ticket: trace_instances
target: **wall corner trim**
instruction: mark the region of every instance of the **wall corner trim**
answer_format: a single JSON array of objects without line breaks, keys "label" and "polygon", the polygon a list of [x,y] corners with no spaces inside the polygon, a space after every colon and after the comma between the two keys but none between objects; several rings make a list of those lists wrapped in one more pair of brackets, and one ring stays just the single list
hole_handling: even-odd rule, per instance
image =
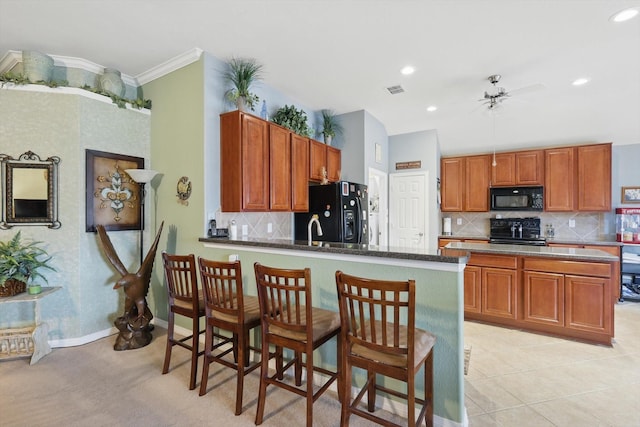
[{"label": "wall corner trim", "polygon": [[203,52],[203,50],[199,48],[194,48],[152,68],[151,69],[136,76],[138,82],[141,86],[160,77],[199,60]]}]

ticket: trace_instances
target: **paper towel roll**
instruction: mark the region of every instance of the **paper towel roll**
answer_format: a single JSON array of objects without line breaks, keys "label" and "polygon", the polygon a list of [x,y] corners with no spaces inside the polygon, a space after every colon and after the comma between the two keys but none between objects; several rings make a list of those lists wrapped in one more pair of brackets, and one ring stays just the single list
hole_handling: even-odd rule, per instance
[{"label": "paper towel roll", "polygon": [[451,229],[451,218],[446,217],[444,218],[443,219],[443,235],[450,235],[452,234]]}]

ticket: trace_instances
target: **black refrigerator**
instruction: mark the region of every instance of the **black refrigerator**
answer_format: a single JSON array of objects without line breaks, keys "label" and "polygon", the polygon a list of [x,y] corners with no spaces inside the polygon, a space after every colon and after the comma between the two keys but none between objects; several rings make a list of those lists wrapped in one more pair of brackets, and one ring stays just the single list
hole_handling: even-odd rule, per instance
[{"label": "black refrigerator", "polygon": [[309,213],[295,213],[294,232],[295,240],[308,240],[308,225],[313,215],[317,213],[323,236],[318,236],[316,224],[313,224],[311,240],[318,241],[368,244],[368,194],[366,185],[342,181],[326,185],[315,185],[309,187]]}]

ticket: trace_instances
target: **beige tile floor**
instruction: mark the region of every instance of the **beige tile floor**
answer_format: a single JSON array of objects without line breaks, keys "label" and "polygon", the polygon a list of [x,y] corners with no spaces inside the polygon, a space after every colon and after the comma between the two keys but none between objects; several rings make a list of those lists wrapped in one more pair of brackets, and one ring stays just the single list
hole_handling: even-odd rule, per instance
[{"label": "beige tile floor", "polygon": [[472,345],[468,374],[465,378],[465,401],[470,427],[498,426],[521,427],[531,426],[540,427],[550,426],[567,427],[609,426],[624,427],[640,426],[640,302],[626,301],[615,306],[615,338],[612,347],[590,344],[465,321],[465,345]]}]

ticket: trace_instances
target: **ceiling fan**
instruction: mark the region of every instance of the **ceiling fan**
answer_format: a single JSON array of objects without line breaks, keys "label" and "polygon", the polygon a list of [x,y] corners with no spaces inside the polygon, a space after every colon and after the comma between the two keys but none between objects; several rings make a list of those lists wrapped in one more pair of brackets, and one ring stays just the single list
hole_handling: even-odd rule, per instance
[{"label": "ceiling fan", "polygon": [[484,92],[484,97],[478,100],[480,102],[490,111],[499,108],[502,102],[517,93],[527,92],[544,88],[543,84],[535,84],[507,92],[505,88],[497,86],[502,76],[499,74],[494,74],[487,78],[493,87]]}]

